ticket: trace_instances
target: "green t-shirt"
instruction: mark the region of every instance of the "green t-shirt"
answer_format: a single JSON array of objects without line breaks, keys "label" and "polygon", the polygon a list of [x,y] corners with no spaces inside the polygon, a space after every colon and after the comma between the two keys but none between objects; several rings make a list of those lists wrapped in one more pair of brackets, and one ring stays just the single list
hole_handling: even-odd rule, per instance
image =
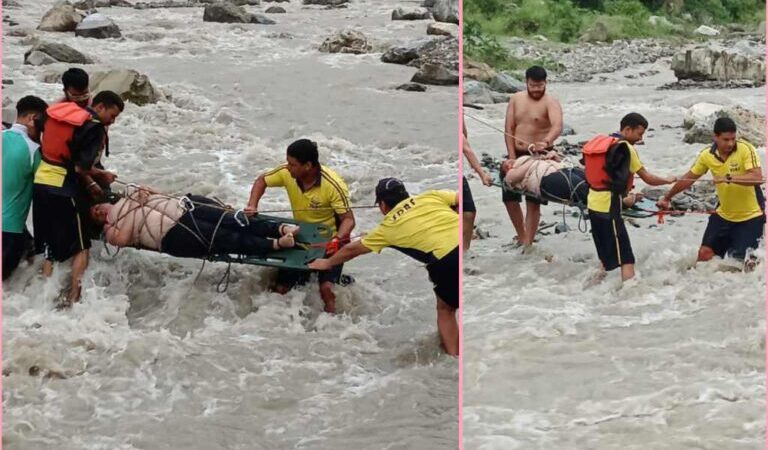
[{"label": "green t-shirt", "polygon": [[34,174],[40,162],[41,156],[36,145],[15,129],[2,131],[2,232],[22,233],[24,229],[32,199]]}]

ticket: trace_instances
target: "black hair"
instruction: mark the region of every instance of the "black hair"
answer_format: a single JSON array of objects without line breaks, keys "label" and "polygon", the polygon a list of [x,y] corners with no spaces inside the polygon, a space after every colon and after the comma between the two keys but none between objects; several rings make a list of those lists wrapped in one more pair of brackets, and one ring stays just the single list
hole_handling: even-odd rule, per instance
[{"label": "black hair", "polygon": [[626,127],[635,128],[641,126],[646,129],[648,128],[648,122],[642,115],[638,113],[633,112],[626,115],[621,119],[620,124],[620,130],[622,130]]},{"label": "black hair", "polygon": [[726,117],[722,117],[715,120],[714,126],[714,133],[717,134],[731,132],[735,133],[737,131],[737,127],[735,123],[731,118]]},{"label": "black hair", "polygon": [[547,72],[543,67],[539,66],[532,66],[526,70],[525,75],[526,80],[531,79],[529,80],[536,81],[546,81],[547,77]]},{"label": "black hair", "polygon": [[380,197],[380,201],[383,201],[390,209],[394,208],[397,204],[410,197],[409,193],[404,189],[394,192],[385,194]]},{"label": "black hair", "polygon": [[45,101],[38,97],[29,95],[22,98],[16,103],[17,118],[28,114],[33,113],[41,115],[45,115],[48,105]]},{"label": "black hair", "polygon": [[319,166],[319,157],[317,145],[316,143],[308,139],[300,139],[290,144],[287,149],[287,155],[298,160],[302,164],[309,162],[315,167]]},{"label": "black hair", "polygon": [[124,109],[124,103],[121,97],[116,93],[112,91],[100,91],[93,99],[92,104],[94,107],[99,104],[101,104],[109,108],[113,107],[117,107],[121,113]]},{"label": "black hair", "polygon": [[89,83],[89,77],[87,73],[83,69],[77,68],[71,68],[63,73],[62,78],[62,83],[65,90],[69,88],[73,88],[82,91],[88,89]]}]

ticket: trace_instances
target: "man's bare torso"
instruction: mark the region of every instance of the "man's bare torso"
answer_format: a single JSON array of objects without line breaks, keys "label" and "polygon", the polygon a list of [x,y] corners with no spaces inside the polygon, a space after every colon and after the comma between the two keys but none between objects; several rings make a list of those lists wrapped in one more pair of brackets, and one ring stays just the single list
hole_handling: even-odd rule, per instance
[{"label": "man's bare torso", "polygon": [[521,154],[528,154],[528,146],[532,143],[538,143],[543,141],[552,128],[552,124],[549,117],[550,108],[554,106],[557,101],[552,97],[546,94],[538,100],[532,99],[525,90],[512,95],[509,101],[513,103],[515,129],[508,131],[517,138],[515,142],[516,153]]}]

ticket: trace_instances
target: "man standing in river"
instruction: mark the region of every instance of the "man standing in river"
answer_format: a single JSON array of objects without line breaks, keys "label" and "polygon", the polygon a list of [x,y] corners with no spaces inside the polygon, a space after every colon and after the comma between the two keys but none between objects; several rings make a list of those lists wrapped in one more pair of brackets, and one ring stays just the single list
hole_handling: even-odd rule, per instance
[{"label": "man standing in river", "polygon": [[[563,121],[561,104],[553,97],[546,93],[546,70],[539,66],[533,66],[526,70],[526,91],[517,93],[511,96],[506,113],[505,130],[505,140],[508,158],[501,166],[502,176],[511,168],[518,156],[547,152],[562,132]],[[540,205],[546,203],[537,198],[526,196],[526,215],[524,216],[520,205],[522,194],[503,191],[502,198],[517,235],[519,243],[527,247],[533,243],[540,219]]]}]

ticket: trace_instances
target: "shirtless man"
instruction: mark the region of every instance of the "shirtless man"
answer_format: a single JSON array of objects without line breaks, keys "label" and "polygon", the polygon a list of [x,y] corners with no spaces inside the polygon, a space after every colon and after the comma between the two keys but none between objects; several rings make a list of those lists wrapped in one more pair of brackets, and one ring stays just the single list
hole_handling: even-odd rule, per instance
[{"label": "shirtless man", "polygon": [[[556,99],[546,93],[546,70],[539,66],[533,66],[526,70],[526,92],[519,92],[511,96],[507,109],[505,127],[506,132],[505,141],[509,159],[503,163],[501,168],[502,174],[506,173],[513,165],[518,156],[547,152],[561,133],[563,124],[561,105]],[[522,195],[503,191],[502,198],[517,235],[518,241],[525,246],[531,245],[535,238],[540,218],[540,205],[546,203],[534,198],[526,196],[526,214],[524,218],[520,204]]]}]

